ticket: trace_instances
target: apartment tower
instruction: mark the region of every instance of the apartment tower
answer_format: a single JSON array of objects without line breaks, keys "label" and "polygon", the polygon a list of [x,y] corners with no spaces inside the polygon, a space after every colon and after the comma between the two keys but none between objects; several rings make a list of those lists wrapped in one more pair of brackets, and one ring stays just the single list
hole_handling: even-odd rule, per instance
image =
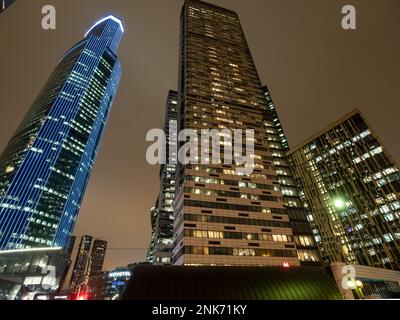
[{"label": "apartment tower", "polygon": [[[238,174],[235,164],[226,164],[223,159],[219,164],[198,164],[178,165],[176,175],[176,195],[174,205],[174,238],[173,263],[177,265],[224,265],[228,266],[241,265],[264,266],[299,265],[290,222],[285,208],[267,132],[267,123],[274,118],[268,107],[262,86],[237,14],[233,11],[222,8],[198,0],[187,0],[184,4],[181,17],[180,62],[178,93],[178,129],[195,129],[199,133],[201,129],[253,129],[255,134],[254,140],[255,148],[253,172],[250,176]],[[221,155],[225,149],[230,147],[221,135]]]}]

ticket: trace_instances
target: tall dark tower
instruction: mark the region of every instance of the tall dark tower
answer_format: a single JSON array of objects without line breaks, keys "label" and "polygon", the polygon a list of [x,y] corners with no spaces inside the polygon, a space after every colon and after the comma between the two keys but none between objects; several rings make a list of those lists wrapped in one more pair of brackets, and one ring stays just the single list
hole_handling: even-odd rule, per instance
[{"label": "tall dark tower", "polygon": [[400,270],[400,171],[398,165],[359,110],[355,110],[321,131],[291,151],[289,155],[293,164],[293,171],[309,214],[314,235],[324,261],[366,266],[396,270]]},{"label": "tall dark tower", "polygon": [[116,54],[124,30],[121,21],[112,15],[99,21],[86,33],[85,37],[70,49],[59,62],[43,89],[18,128],[0,157],[0,250],[52,247],[60,247],[67,249],[68,242],[75,224],[87,184],[99,149],[100,143],[121,76],[121,66]]},{"label": "tall dark tower", "polygon": [[97,300],[102,298],[103,291],[105,287],[107,273],[103,271],[104,262],[107,248],[107,241],[97,239],[94,240],[91,252],[91,262],[90,275],[88,285],[88,291],[91,298]]},{"label": "tall dark tower", "polygon": [[100,273],[103,271],[103,267],[107,248],[107,241],[97,239],[95,240],[94,240],[92,249],[91,254],[91,275],[95,274]]},{"label": "tall dark tower", "polygon": [[168,94],[166,104],[166,112],[164,130],[167,142],[166,149],[166,164],[161,165],[160,172],[160,192],[156,202],[156,206],[151,211],[152,235],[152,239],[149,251],[147,257],[148,262],[155,264],[171,264],[173,245],[173,229],[174,209],[173,205],[175,194],[175,179],[176,165],[171,163],[169,156],[169,142],[177,137],[172,137],[173,131],[170,127],[171,121],[175,121],[176,125],[177,115],[177,92],[171,90]]},{"label": "tall dark tower", "polygon": [[76,288],[82,286],[88,282],[90,274],[91,266],[91,258],[90,254],[91,248],[93,241],[93,236],[84,235],[81,240],[79,248],[77,254],[73,269],[70,283],[71,287]]},{"label": "tall dark tower", "polygon": [[[233,11],[195,0],[186,0],[181,15],[181,35],[179,85],[178,96],[179,104],[178,117],[179,129],[194,129],[198,132],[202,129],[254,129],[255,135],[254,139],[255,147],[253,173],[249,176],[237,174],[237,166],[222,163],[215,165],[178,165],[175,206],[173,263],[177,265],[249,265],[258,266],[291,264],[299,265],[291,227],[285,207],[266,129],[267,123],[275,119],[269,109],[257,71],[237,14]],[[224,143],[221,149],[233,146]]]}]

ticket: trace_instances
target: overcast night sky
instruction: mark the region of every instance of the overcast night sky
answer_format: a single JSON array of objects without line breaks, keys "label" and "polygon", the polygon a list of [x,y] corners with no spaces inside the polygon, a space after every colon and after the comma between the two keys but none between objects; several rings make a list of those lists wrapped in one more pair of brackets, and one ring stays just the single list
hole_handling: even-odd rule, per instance
[{"label": "overcast night sky", "polygon": [[[83,203],[75,231],[76,235],[88,234],[110,241],[105,269],[144,260],[150,238],[150,209],[154,204],[159,189],[158,168],[147,164],[145,154],[148,144],[145,140],[146,132],[153,128],[162,128],[166,96],[169,89],[177,89],[178,63],[179,17],[183,0],[19,0],[0,16],[0,92],[1,96],[0,131],[0,150],[1,152],[36,97],[60,58],[72,45],[81,39],[88,28],[100,18],[112,13],[123,18],[125,32],[119,51],[124,72],[95,167]],[[400,102],[399,78],[400,74],[400,0],[348,0],[344,1],[328,0],[210,0],[209,2],[237,11],[240,18],[261,79],[270,89],[291,145],[296,145],[353,109],[357,107],[363,112],[395,159],[400,162],[399,134]],[[341,27],[341,7],[347,4],[353,4],[357,10],[357,31],[344,31]],[[57,10],[57,30],[45,31],[41,28],[41,7],[48,4],[55,5]]]}]

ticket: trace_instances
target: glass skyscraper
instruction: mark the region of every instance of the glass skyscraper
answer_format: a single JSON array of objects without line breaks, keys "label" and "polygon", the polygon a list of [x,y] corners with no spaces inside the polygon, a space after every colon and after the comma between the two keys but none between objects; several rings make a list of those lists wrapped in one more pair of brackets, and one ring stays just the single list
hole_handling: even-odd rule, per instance
[{"label": "glass skyscraper", "polygon": [[400,172],[398,166],[360,112],[355,110],[308,140],[303,144],[291,151],[290,156],[296,181],[301,191],[301,196],[306,206],[310,223],[323,260],[329,262],[340,262],[396,270],[400,270]]},{"label": "glass skyscraper", "polygon": [[166,137],[166,164],[162,164],[160,170],[160,192],[156,202],[156,206],[151,211],[152,239],[147,257],[147,261],[154,264],[170,264],[172,255],[173,245],[173,222],[174,208],[173,206],[175,194],[175,179],[176,165],[171,163],[169,155],[169,144],[176,139],[173,131],[170,127],[171,121],[177,121],[177,92],[170,90],[167,97],[166,106],[166,112],[164,130]]},{"label": "glass skyscraper", "polygon": [[45,247],[58,247],[67,248],[69,239],[75,224],[82,200],[95,159],[98,152],[100,143],[121,76],[121,66],[116,52],[124,32],[121,20],[109,15],[95,24],[78,43],[71,48],[62,58],[0,157],[0,250],[6,250]]}]

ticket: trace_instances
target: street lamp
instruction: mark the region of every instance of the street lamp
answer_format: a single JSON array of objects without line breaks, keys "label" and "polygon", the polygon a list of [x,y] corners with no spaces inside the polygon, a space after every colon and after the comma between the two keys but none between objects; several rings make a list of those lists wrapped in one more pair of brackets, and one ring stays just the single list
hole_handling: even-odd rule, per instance
[{"label": "street lamp", "polygon": [[363,283],[359,280],[357,280],[350,278],[347,280],[347,284],[348,286],[352,291],[356,298],[357,299],[364,299],[364,295],[362,290],[363,286]]}]

